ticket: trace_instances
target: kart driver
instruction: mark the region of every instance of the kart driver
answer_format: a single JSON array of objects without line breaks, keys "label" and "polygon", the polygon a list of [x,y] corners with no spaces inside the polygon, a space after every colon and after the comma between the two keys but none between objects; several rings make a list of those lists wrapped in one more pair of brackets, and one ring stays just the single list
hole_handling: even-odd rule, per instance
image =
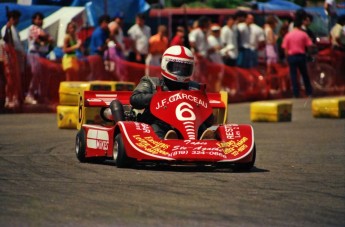
[{"label": "kart driver", "polygon": [[[156,91],[156,85],[161,86],[162,91],[189,90],[197,90],[200,88],[200,84],[190,80],[194,69],[194,55],[187,47],[175,45],[168,48],[163,54],[161,64],[161,72],[162,78],[143,76],[140,81],[140,82],[134,90],[130,98],[130,103],[134,109],[144,109],[143,113],[138,115],[138,121],[140,121],[151,125],[156,134],[161,138],[168,139],[177,139],[178,137],[177,132],[168,124],[158,119],[150,113],[150,108],[149,108],[152,96]],[[205,122],[199,127],[198,134],[200,139],[214,139],[214,132],[208,128],[213,124],[213,114],[211,114]]]}]

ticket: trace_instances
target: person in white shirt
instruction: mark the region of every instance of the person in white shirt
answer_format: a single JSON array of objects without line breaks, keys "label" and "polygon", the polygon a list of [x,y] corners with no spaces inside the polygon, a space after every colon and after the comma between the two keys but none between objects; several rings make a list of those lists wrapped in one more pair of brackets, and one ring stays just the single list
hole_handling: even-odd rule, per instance
[{"label": "person in white shirt", "polygon": [[337,8],[345,8],[345,5],[343,5],[337,4],[336,0],[325,0],[324,4],[324,8],[326,16],[328,17],[328,27],[329,31],[330,31],[332,27],[336,24],[338,16],[337,15]]},{"label": "person in white shirt", "polygon": [[211,26],[211,32],[209,36],[207,37],[208,43],[208,47],[209,45],[211,52],[210,50],[209,59],[213,62],[219,64],[224,64],[220,51],[222,48],[220,37],[220,33],[221,27],[217,24],[215,24]]},{"label": "person in white shirt", "polygon": [[207,37],[208,41],[208,44],[210,48],[209,55],[208,57],[210,61],[218,65],[216,66],[218,67],[212,67],[211,73],[208,77],[209,86],[216,91],[220,91],[222,86],[222,81],[224,73],[224,64],[222,56],[220,50],[221,52],[222,46],[220,36],[221,27],[217,24],[213,24],[211,27],[211,32],[209,36]]},{"label": "person in white shirt", "polygon": [[210,19],[204,16],[198,20],[198,27],[194,29],[189,33],[188,37],[192,52],[193,52],[196,57],[201,58],[207,58],[209,48],[207,38],[210,26]]},{"label": "person in white shirt", "polygon": [[[18,24],[21,14],[19,11],[15,10],[8,12],[7,17],[8,17],[8,21],[7,24],[2,27],[1,32],[2,38],[3,36],[5,40],[6,30],[6,29],[10,29],[11,34],[12,36],[12,40],[15,50],[23,52],[25,51],[23,46],[21,42],[19,34],[16,28],[17,23]],[[6,40],[5,41],[6,43]]]},{"label": "person in white shirt", "polygon": [[210,24],[210,20],[207,16],[203,16],[199,18],[197,27],[191,30],[188,36],[190,47],[196,59],[195,64],[195,72],[193,76],[193,79],[199,81],[207,83],[206,82],[207,75],[205,74],[207,71],[206,65],[209,52],[210,49],[208,44],[207,37],[209,33]]},{"label": "person in white shirt", "polygon": [[43,30],[43,25],[44,15],[40,12],[35,12],[32,17],[32,24],[29,28],[28,37],[28,56],[27,54],[28,62],[31,67],[31,72],[32,76],[27,94],[24,101],[27,104],[36,105],[37,101],[34,96],[38,93],[42,98],[46,97],[48,91],[46,86],[45,88],[42,83],[42,69],[39,60],[40,57],[44,58],[49,53],[49,49],[51,48],[54,41],[52,37],[48,33]]},{"label": "person in white shirt", "polygon": [[223,47],[220,52],[223,58],[224,65],[225,64],[229,66],[235,66],[237,61],[238,53],[237,32],[235,24],[236,19],[235,16],[229,16],[226,21],[226,24],[222,27],[220,35],[221,43]]},{"label": "person in white shirt", "polygon": [[151,29],[149,26],[145,25],[145,16],[142,14],[138,14],[136,17],[136,22],[127,32],[130,39],[132,40],[133,44],[131,49],[129,53],[128,60],[132,62],[135,62],[145,64],[145,60],[148,54],[149,43],[149,39],[151,36]]},{"label": "person in white shirt", "polygon": [[238,66],[245,68],[252,68],[258,66],[258,50],[264,46],[265,42],[265,37],[263,29],[259,26],[254,23],[254,18],[252,14],[247,14],[245,22],[238,24],[238,29],[240,37],[241,43],[241,55],[238,60]]}]

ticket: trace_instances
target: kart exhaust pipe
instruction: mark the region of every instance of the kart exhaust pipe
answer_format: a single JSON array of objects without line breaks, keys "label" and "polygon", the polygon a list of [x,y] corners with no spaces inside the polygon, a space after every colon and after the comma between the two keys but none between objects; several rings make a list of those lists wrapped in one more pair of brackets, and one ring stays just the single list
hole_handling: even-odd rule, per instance
[{"label": "kart exhaust pipe", "polygon": [[101,109],[100,115],[103,120],[107,122],[113,122],[117,123],[119,121],[123,121],[124,119],[124,109],[122,104],[117,100],[113,100],[110,104],[110,106],[109,107],[105,107]]},{"label": "kart exhaust pipe", "polygon": [[110,108],[112,115],[113,120],[116,124],[118,121],[122,121],[125,120],[124,111],[124,109],[122,103],[118,100],[113,100],[110,104]]}]

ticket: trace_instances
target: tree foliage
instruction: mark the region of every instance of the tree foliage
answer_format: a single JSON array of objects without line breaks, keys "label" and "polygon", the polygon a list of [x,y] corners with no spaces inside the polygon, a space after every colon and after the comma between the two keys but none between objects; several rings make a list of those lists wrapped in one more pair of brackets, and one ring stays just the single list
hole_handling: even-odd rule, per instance
[{"label": "tree foliage", "polygon": [[166,0],[166,6],[169,7],[180,7],[184,4],[185,4],[191,7],[201,7],[220,8],[234,8],[240,5],[245,2],[249,2],[248,1],[242,0],[230,0],[232,1],[226,0],[180,0]]},{"label": "tree foliage", "polygon": [[[166,6],[167,7],[180,7],[184,4],[185,4],[190,7],[201,7],[220,8],[234,8],[238,6],[242,5],[248,2],[253,2],[250,0],[165,0]],[[307,0],[287,0],[304,7],[307,5]],[[323,0],[308,0],[309,4],[316,5],[321,4],[325,1]],[[270,0],[268,0],[260,0],[257,2],[266,2]]]}]

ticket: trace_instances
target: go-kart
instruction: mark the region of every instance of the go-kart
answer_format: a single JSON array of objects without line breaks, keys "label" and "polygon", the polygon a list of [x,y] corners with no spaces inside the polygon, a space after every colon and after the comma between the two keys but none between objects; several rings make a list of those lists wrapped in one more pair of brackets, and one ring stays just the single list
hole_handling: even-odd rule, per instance
[{"label": "go-kart", "polygon": [[[178,139],[162,139],[156,135],[151,125],[137,121],[138,116],[129,104],[130,92],[111,92],[85,91],[81,98],[80,109],[87,108],[101,108],[100,115],[104,122],[100,124],[82,124],[76,138],[76,155],[80,162],[91,162],[97,160],[114,159],[118,168],[126,168],[138,164],[154,163],[171,164],[185,164],[210,165],[225,168],[234,168],[238,170],[250,170],[255,163],[256,153],[253,128],[249,125],[231,124],[226,124],[227,108],[227,98],[221,93],[206,93],[205,89],[197,90],[163,91],[157,86],[157,92],[153,95],[150,107],[150,111],[154,116],[172,126],[178,134]],[[215,114],[215,124],[210,128],[214,133],[214,137],[210,139],[200,139],[198,133],[199,127],[211,114]]]}]

